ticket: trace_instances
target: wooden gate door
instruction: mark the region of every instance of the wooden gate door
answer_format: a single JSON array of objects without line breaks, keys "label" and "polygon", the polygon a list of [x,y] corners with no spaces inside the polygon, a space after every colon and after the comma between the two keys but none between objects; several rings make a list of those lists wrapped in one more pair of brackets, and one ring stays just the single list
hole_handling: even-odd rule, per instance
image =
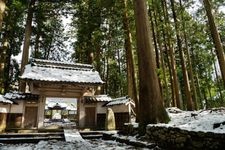
[{"label": "wooden gate door", "polygon": [[95,116],[96,108],[94,107],[86,107],[85,110],[85,127],[91,127],[89,128],[95,127]]},{"label": "wooden gate door", "polygon": [[37,118],[38,108],[33,106],[34,107],[28,106],[26,107],[25,108],[25,114],[24,127],[27,128],[32,128],[37,127]]}]

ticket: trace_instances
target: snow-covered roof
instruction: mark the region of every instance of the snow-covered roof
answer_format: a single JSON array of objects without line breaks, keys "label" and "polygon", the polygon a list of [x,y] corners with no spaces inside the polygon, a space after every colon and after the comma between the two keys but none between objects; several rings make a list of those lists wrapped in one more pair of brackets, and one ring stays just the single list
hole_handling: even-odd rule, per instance
[{"label": "snow-covered roof", "polygon": [[108,102],[112,100],[112,98],[107,95],[95,95],[93,96],[84,96],[84,100],[86,101],[93,102]]},{"label": "snow-covered roof", "polygon": [[66,109],[67,105],[64,103],[48,103],[50,104],[46,107],[49,109]]},{"label": "snow-covered roof", "polygon": [[47,104],[46,102],[45,109],[59,109],[72,110],[76,110],[76,107],[72,104],[60,102],[48,102]]},{"label": "snow-covered roof", "polygon": [[66,108],[66,110],[70,110],[73,111],[77,110],[76,107],[72,106],[72,104],[68,105]]},{"label": "snow-covered roof", "polygon": [[108,106],[119,105],[125,104],[123,105],[128,105],[130,103],[133,105],[135,105],[132,99],[128,96],[123,96],[125,97],[121,97],[114,99],[113,99],[104,106]]},{"label": "snow-covered roof", "polygon": [[9,100],[38,100],[39,96],[37,95],[36,95],[29,93],[24,93],[16,91],[14,91],[12,92],[7,93],[4,95],[4,99],[5,98]]},{"label": "snow-covered roof", "polygon": [[24,72],[20,78],[24,80],[33,80],[40,81],[59,82],[76,83],[83,84],[101,84],[105,83],[101,80],[99,73],[95,70],[93,66],[88,64],[72,63],[53,61],[37,59],[32,59],[30,64],[26,65],[25,68]]},{"label": "snow-covered roof", "polygon": [[8,100],[2,95],[0,95],[0,103],[4,103],[13,104],[13,102],[9,100]]}]

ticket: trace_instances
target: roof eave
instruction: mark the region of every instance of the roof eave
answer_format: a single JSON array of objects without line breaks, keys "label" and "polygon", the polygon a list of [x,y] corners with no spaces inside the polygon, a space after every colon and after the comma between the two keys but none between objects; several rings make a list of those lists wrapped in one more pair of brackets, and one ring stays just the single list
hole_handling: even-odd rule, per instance
[{"label": "roof eave", "polygon": [[49,82],[54,83],[58,83],[62,84],[60,83],[71,84],[75,84],[86,85],[97,86],[105,84],[106,83],[102,81],[100,82],[93,82],[95,83],[89,82],[79,82],[65,81],[55,81],[45,80],[41,80],[26,78],[22,78],[20,77],[21,80],[27,82],[25,81],[32,82],[38,82],[36,81],[41,82]]}]

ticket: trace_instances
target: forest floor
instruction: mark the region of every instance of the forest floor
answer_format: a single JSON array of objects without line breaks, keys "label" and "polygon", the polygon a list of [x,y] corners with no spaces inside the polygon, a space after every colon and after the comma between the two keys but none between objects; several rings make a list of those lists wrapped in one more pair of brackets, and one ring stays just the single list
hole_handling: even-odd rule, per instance
[{"label": "forest floor", "polygon": [[[217,133],[224,133],[225,135],[225,108],[221,107],[223,108],[215,108],[206,110],[190,111],[183,111],[177,108],[168,108],[167,110],[171,120],[168,124],[156,124],[160,126],[172,127],[176,127],[187,130],[194,131],[212,132]],[[0,142],[0,150],[44,150],[42,149],[48,150],[52,149],[53,150],[71,150],[75,149],[88,150],[102,150],[100,149],[112,150],[141,149],[148,149],[146,148],[139,148],[132,146],[124,144],[111,140],[105,141],[107,140],[96,139],[98,140],[86,140],[83,142],[71,143],[63,141],[58,141],[54,140],[48,141],[40,141],[39,143],[35,144],[27,144],[29,143],[21,144],[1,144]],[[128,136],[125,138],[131,139],[134,141],[139,139],[134,136]],[[124,136],[118,135],[115,136],[121,136],[121,138],[124,138]],[[159,149],[161,148],[156,148]]]}]

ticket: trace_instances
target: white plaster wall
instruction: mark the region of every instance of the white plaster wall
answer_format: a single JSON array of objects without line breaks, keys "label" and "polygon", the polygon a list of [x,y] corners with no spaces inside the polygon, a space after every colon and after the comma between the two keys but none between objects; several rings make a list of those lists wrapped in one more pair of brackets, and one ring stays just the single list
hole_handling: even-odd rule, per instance
[{"label": "white plaster wall", "polygon": [[17,104],[13,104],[11,107],[10,113],[23,113],[24,106],[24,102],[26,102],[22,100],[18,100],[14,102],[18,103],[18,106]]},{"label": "white plaster wall", "polygon": [[112,109],[114,113],[119,113],[122,112],[120,113],[124,112],[128,112],[128,106],[124,105],[116,105],[108,107]]},{"label": "white plaster wall", "polygon": [[103,107],[101,106],[105,103],[103,102],[99,102],[97,103],[97,107],[96,111],[97,109],[97,114],[100,113],[106,113],[107,109],[107,108],[111,108],[112,109],[114,113],[127,112],[128,112],[128,106],[124,105],[116,105],[108,107]]},{"label": "white plaster wall", "polygon": [[99,114],[106,113],[107,107],[102,107],[103,104],[105,104],[105,102],[98,102],[97,105],[97,109],[96,110],[97,114]]},{"label": "white plaster wall", "polygon": [[10,104],[3,105],[5,104],[0,103],[0,113],[9,113],[10,108]]}]

